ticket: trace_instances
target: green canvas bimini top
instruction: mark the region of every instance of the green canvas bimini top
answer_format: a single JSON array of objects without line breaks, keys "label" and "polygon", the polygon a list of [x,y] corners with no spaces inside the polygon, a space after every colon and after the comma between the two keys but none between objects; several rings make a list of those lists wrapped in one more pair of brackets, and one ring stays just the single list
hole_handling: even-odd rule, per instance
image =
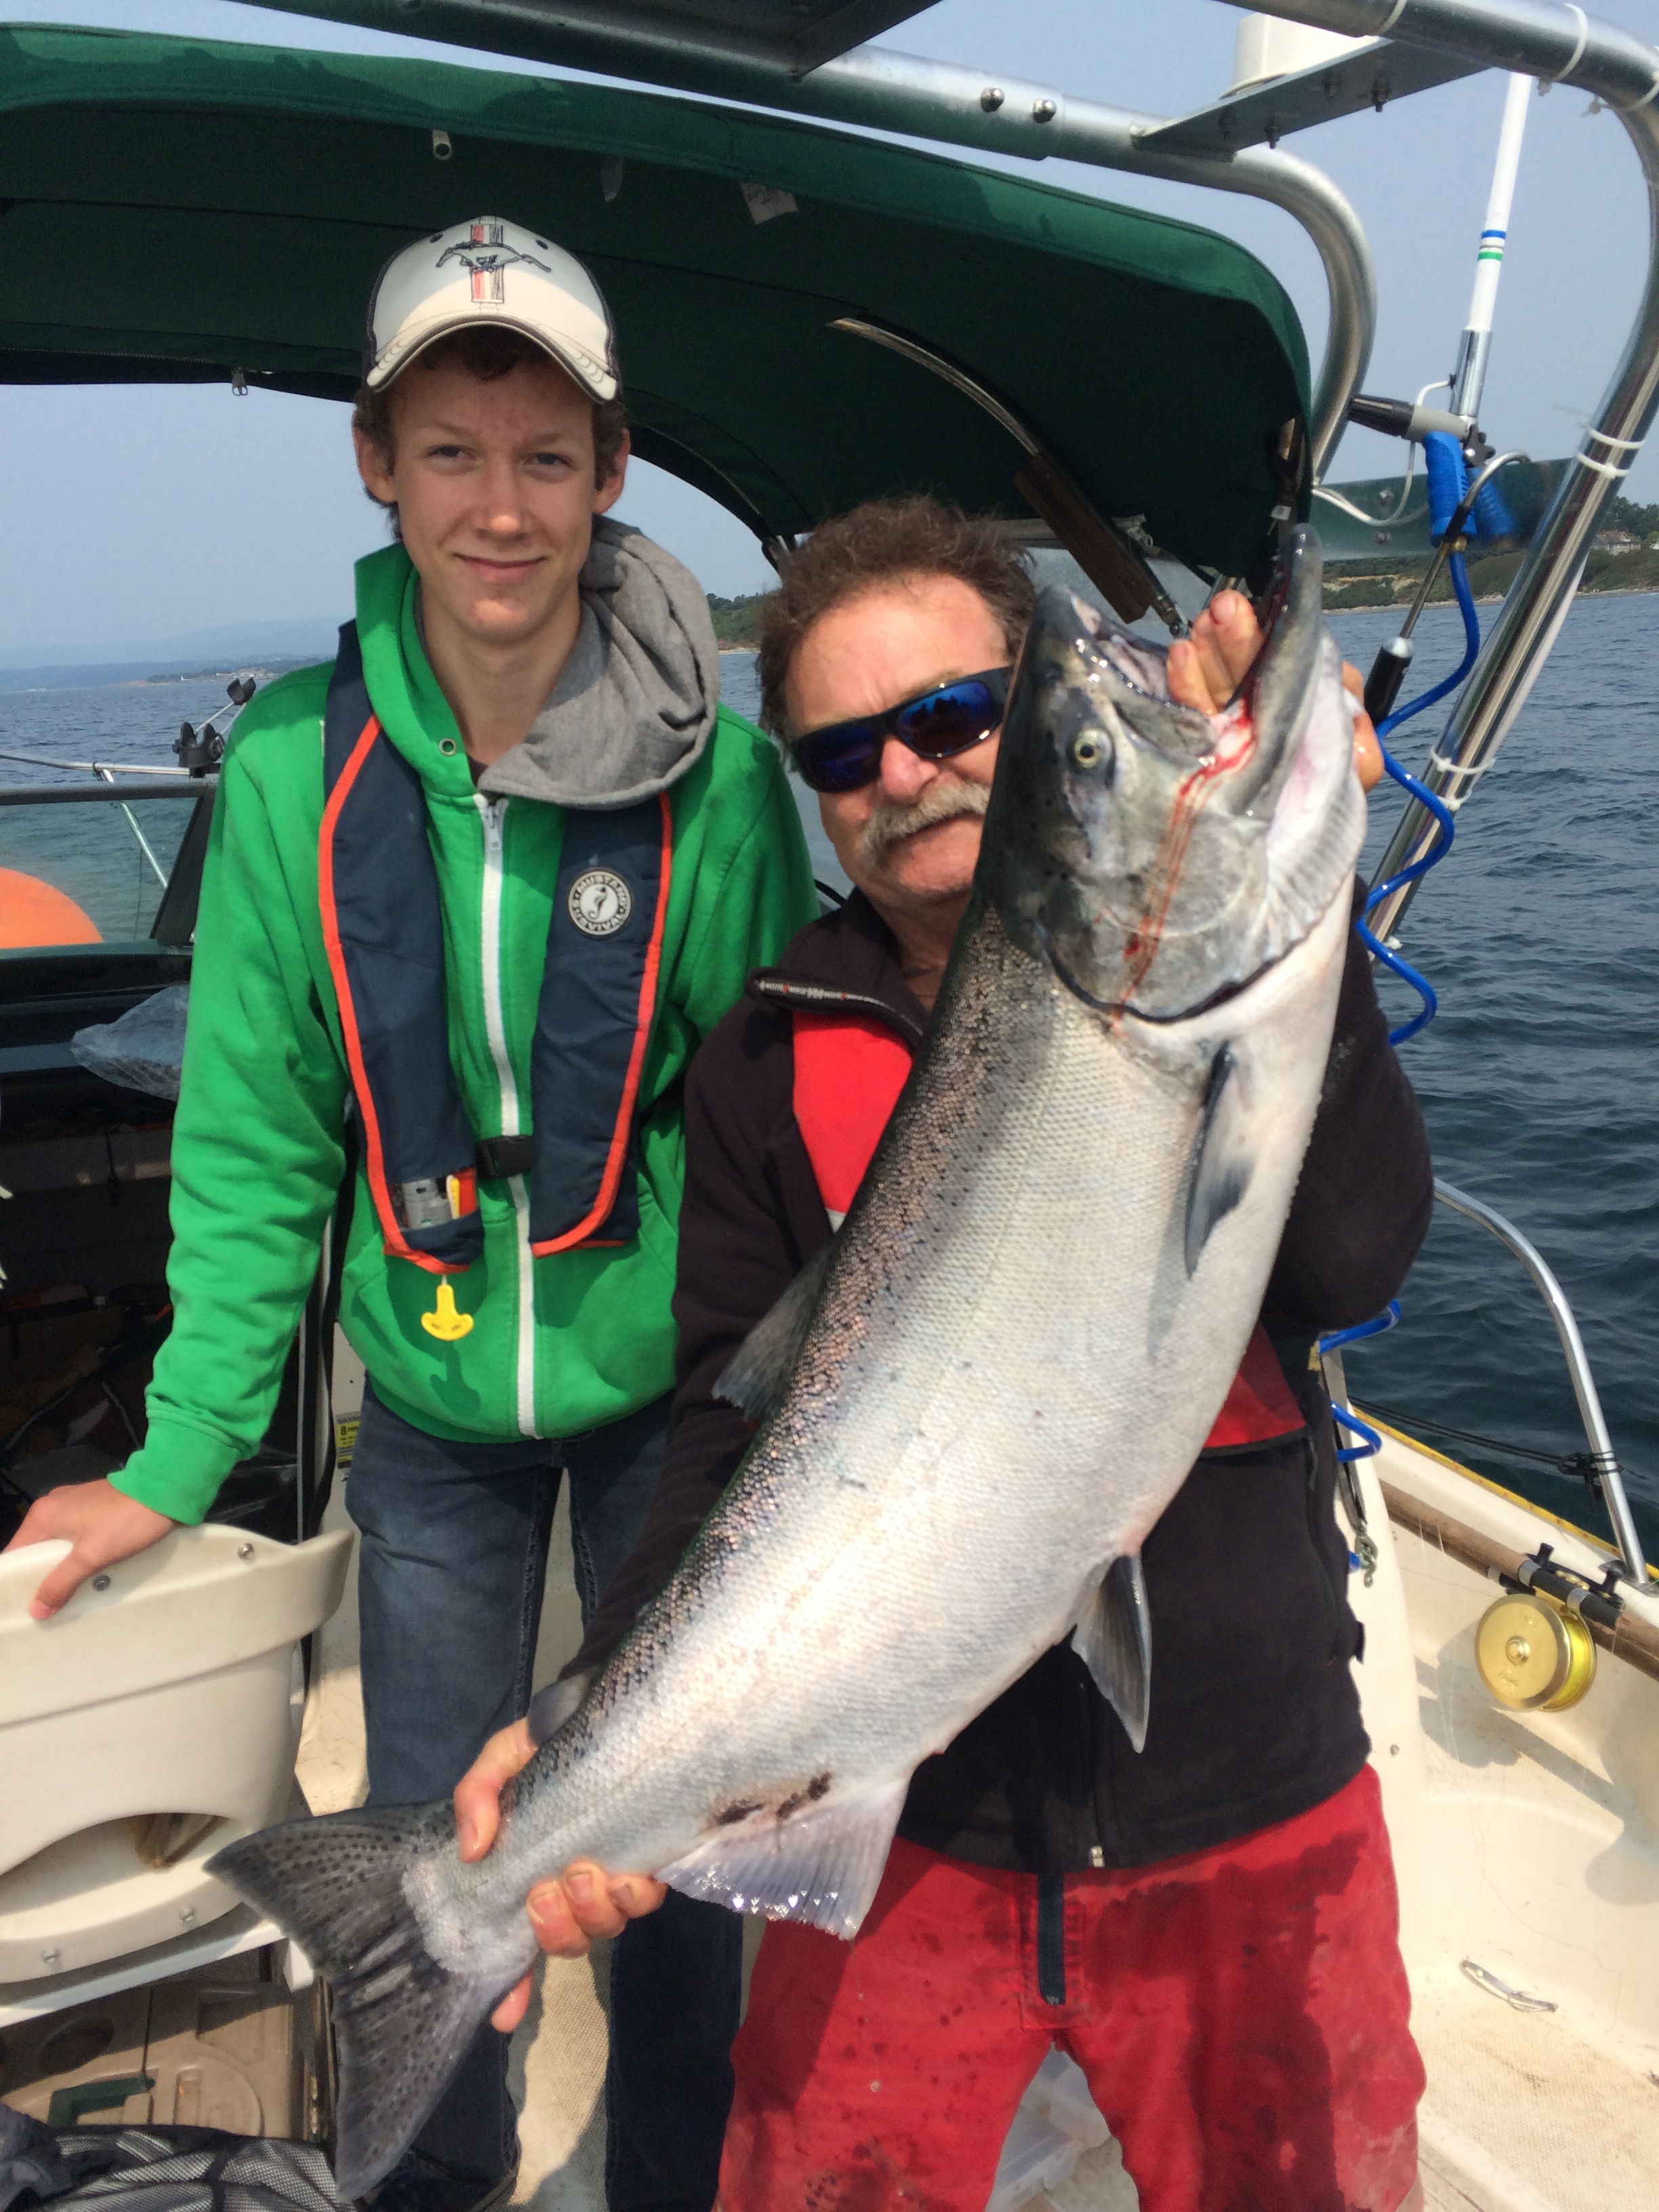
[{"label": "green canvas bimini top", "polygon": [[[364,306],[380,265],[410,239],[468,216],[499,214],[552,236],[590,265],[612,306],[637,451],[716,496],[762,533],[795,534],[863,497],[912,489],[944,492],[972,508],[1020,514],[1018,442],[972,402],[921,367],[828,325],[848,313],[891,324],[956,360],[1005,398],[1107,515],[1144,515],[1154,538],[1177,554],[1238,573],[1261,544],[1274,500],[1268,445],[1307,405],[1307,349],[1285,293],[1255,258],[1220,235],[1001,172],[737,108],[489,70],[109,32],[0,27],[0,379],[15,381],[222,380],[240,368],[252,385],[345,400],[359,381]],[[792,195],[795,210],[757,222],[744,184]]]}]

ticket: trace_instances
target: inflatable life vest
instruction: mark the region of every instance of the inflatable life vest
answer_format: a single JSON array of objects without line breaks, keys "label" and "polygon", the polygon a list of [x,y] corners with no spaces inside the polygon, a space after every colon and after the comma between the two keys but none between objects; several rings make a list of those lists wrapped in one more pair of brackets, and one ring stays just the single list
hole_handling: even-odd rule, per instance
[{"label": "inflatable life vest", "polygon": [[367,692],[355,623],[344,624],[325,711],[325,809],[319,842],[319,890],[325,937],[362,1130],[367,1176],[387,1253],[438,1275],[463,1272],[483,1251],[477,1177],[530,1173],[529,1241],[533,1255],[627,1242],[638,1232],[635,1115],[655,996],[672,866],[672,815],[665,794],[611,811],[568,810],[532,1053],[532,1132],[478,1140],[468,1119],[449,1054],[441,904],[420,776],[382,732]]},{"label": "inflatable life vest", "polygon": [[[865,1013],[794,1011],[793,1014],[793,1110],[832,1228],[844,1219],[910,1070],[913,1053],[903,1037],[880,1019]],[[1237,1452],[1288,1440],[1306,1426],[1269,1338],[1258,1321],[1233,1383],[1204,1446],[1206,1452]]]}]

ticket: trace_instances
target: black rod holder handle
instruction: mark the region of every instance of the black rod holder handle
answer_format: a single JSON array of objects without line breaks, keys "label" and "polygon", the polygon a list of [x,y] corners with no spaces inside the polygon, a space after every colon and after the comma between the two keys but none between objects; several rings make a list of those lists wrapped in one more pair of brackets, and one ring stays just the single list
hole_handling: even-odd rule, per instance
[{"label": "black rod holder handle", "polygon": [[1380,647],[1364,685],[1364,705],[1374,725],[1380,726],[1394,708],[1413,655],[1410,639],[1400,636]]}]

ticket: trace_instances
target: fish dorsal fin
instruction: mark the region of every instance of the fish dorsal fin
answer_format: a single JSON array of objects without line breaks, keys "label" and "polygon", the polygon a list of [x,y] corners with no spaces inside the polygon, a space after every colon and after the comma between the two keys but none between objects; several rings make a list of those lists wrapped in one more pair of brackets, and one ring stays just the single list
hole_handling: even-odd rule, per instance
[{"label": "fish dorsal fin", "polygon": [[849,1940],[856,1933],[876,1893],[908,1784],[908,1778],[843,1801],[805,1805],[781,1817],[778,1809],[757,1808],[740,1820],[716,1830],[673,1863],[658,1869],[658,1877],[690,1897],[726,1905],[732,1910],[811,1925]]},{"label": "fish dorsal fin", "polygon": [[814,1314],[835,1248],[833,1237],[810,1259],[773,1306],[749,1334],[715,1382],[715,1394],[758,1423],[781,1401]]},{"label": "fish dorsal fin", "polygon": [[1115,1559],[1084,1609],[1073,1638],[1073,1646],[1087,1666],[1098,1691],[1115,1711],[1137,1753],[1144,1750],[1150,1706],[1151,1651],[1150,1610],[1139,1554],[1126,1554]]},{"label": "fish dorsal fin", "polygon": [[1232,1045],[1223,1044],[1212,1062],[1201,1123],[1194,1143],[1188,1180],[1184,1236],[1184,1258],[1188,1278],[1195,1273],[1206,1241],[1217,1224],[1237,1206],[1248,1186],[1254,1163],[1255,1136],[1249,1125],[1249,1085]]}]

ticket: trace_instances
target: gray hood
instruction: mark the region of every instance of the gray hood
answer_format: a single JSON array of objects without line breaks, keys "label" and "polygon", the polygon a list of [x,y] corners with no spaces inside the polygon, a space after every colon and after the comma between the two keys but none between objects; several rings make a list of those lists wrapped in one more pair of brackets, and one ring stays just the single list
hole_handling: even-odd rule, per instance
[{"label": "gray hood", "polygon": [[603,516],[595,521],[592,548],[580,576],[580,623],[574,647],[557,684],[526,739],[487,769],[477,787],[488,795],[524,797],[579,808],[619,809],[659,793],[688,773],[701,756],[714,729],[720,695],[719,655],[705,594],[688,568],[638,531]]}]

